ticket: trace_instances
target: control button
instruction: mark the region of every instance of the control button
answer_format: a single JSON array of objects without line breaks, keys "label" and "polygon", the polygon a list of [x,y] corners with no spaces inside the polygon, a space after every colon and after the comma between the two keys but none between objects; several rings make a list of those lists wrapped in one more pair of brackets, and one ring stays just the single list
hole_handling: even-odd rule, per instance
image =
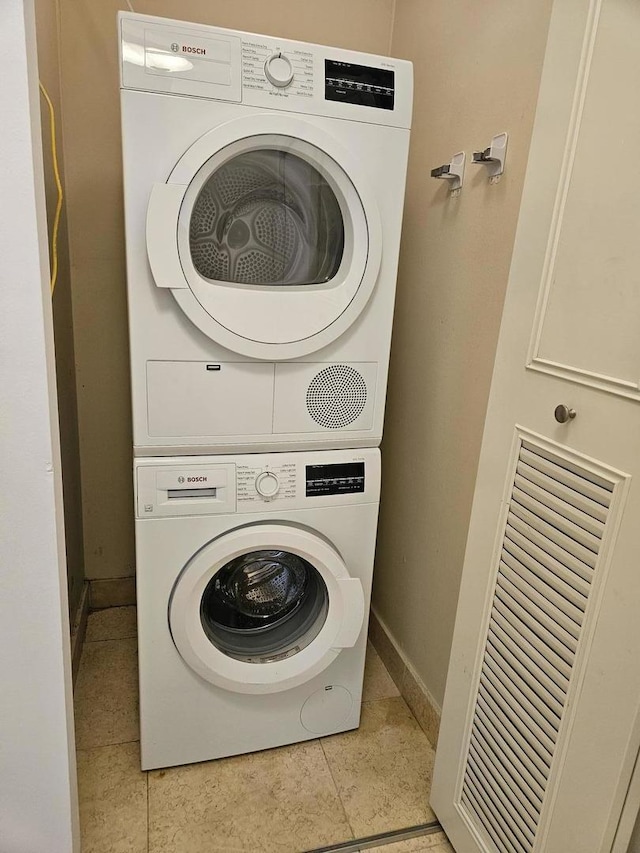
[{"label": "control button", "polygon": [[293,70],[290,60],[279,52],[272,55],[266,60],[264,68],[267,79],[274,85],[278,87],[285,87],[289,85],[293,78]]},{"label": "control button", "polygon": [[278,479],[272,472],[263,472],[256,478],[255,485],[257,493],[265,498],[269,498],[273,497],[278,493],[280,486]]}]

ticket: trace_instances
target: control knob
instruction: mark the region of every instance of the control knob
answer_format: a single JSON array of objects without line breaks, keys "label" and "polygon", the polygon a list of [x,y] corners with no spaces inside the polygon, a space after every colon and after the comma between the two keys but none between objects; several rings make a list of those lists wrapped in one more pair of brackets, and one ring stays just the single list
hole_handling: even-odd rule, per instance
[{"label": "control knob", "polygon": [[283,88],[290,84],[294,75],[291,63],[287,56],[278,51],[267,58],[264,68],[267,79],[276,87]]},{"label": "control knob", "polygon": [[257,493],[264,498],[273,498],[278,493],[280,486],[277,476],[271,472],[263,472],[256,477],[255,486]]}]

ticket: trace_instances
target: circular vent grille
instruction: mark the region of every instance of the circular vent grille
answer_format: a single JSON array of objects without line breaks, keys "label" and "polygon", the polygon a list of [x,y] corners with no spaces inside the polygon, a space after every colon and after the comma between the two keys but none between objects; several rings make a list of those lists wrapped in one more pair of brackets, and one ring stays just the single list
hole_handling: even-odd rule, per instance
[{"label": "circular vent grille", "polygon": [[307,408],[314,421],[327,428],[336,429],[347,426],[355,421],[363,411],[367,397],[367,387],[364,379],[358,371],[348,365],[332,365],[320,371],[313,379],[308,388],[306,398]]}]

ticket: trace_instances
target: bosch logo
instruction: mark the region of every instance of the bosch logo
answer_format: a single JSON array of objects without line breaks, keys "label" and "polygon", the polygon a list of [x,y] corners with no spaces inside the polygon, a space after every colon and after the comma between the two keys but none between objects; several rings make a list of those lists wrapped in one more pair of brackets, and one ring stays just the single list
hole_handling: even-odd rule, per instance
[{"label": "bosch logo", "polygon": [[187,477],[187,482],[190,483],[203,482],[207,482],[208,478],[205,476],[191,476]]},{"label": "bosch logo", "polygon": [[178,478],[177,479],[180,484],[182,484],[186,481],[185,480],[184,476],[178,476]]},{"label": "bosch logo", "polygon": [[206,55],[206,49],[200,47],[196,47],[188,45],[182,45],[182,52],[191,54],[202,55]]},{"label": "bosch logo", "polygon": [[180,48],[179,44],[177,43],[172,43],[170,46],[172,52],[176,53],[179,52]]}]

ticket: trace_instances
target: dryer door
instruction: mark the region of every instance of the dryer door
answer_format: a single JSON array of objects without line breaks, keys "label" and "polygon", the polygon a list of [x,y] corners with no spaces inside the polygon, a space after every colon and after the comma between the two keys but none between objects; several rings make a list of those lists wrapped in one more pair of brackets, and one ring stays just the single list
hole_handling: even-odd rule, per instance
[{"label": "dryer door", "polygon": [[324,670],[337,656],[341,649],[355,644],[363,627],[365,610],[363,589],[359,580],[351,578],[339,554],[322,539],[307,530],[287,525],[256,524],[234,530],[210,542],[189,561],[176,581],[169,606],[169,621],[173,640],[182,658],[198,675],[215,685],[240,693],[266,693],[283,691],[305,682]]},{"label": "dryer door", "polygon": [[381,232],[378,208],[356,161],[328,134],[308,122],[291,117],[259,114],[232,121],[205,134],[185,152],[166,182],[153,185],[147,213],[147,251],[156,286],[170,288],[181,309],[203,333],[229,349],[251,357],[276,360],[306,355],[328,344],[345,331],[363,311],[376,283],[381,261]]}]

